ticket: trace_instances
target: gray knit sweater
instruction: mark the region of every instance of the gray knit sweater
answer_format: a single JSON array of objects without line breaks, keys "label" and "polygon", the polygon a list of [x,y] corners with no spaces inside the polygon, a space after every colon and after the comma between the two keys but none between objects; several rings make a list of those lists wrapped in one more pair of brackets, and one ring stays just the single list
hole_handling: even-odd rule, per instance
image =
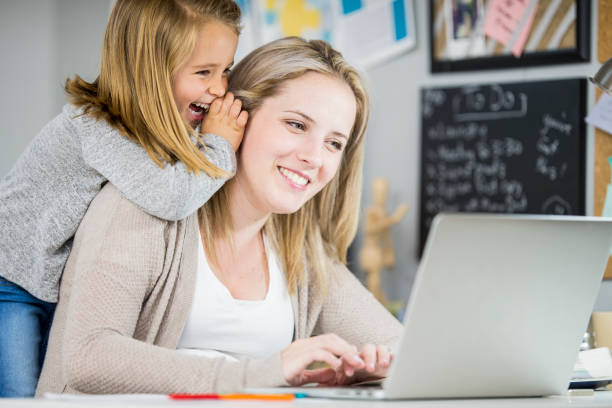
[{"label": "gray knit sweater", "polygon": [[[0,180],[0,276],[19,285],[38,298],[55,303],[58,297],[58,282],[72,246],[73,236],[91,201],[107,181],[112,182],[124,196],[149,214],[171,221],[182,219],[195,211],[215,193],[227,179],[212,179],[202,172],[199,177],[188,171],[182,162],[159,168],[142,148],[125,137],[103,120],[98,121],[87,115],[78,115],[82,112],[73,105],[66,105],[61,113],[44,127],[28,147],[8,174]],[[236,159],[230,143],[221,137],[207,134],[204,140],[207,147],[201,150],[212,163],[233,174],[236,167]]]}]

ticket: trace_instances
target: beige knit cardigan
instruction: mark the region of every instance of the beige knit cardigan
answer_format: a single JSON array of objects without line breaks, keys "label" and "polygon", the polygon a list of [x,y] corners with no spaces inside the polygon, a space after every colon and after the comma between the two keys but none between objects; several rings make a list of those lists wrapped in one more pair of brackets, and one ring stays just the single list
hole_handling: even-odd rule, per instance
[{"label": "beige knit cardigan", "polygon": [[[248,387],[284,386],[280,351],[262,360],[243,358],[238,361],[188,355],[175,350],[187,320],[194,291],[197,266],[198,223],[196,214],[180,221],[170,222],[148,215],[122,196],[109,182],[93,200],[75,236],[74,245],[63,274],[59,299],[51,331],[47,353],[37,390],[38,397],[44,392],[63,393],[186,393],[233,392]],[[335,333],[353,344],[360,345],[365,343],[390,344],[397,340],[401,325],[374,298],[344,266],[330,263],[327,297],[316,296],[317,288],[311,283],[301,285],[292,297],[295,319],[294,340],[324,333]]]}]

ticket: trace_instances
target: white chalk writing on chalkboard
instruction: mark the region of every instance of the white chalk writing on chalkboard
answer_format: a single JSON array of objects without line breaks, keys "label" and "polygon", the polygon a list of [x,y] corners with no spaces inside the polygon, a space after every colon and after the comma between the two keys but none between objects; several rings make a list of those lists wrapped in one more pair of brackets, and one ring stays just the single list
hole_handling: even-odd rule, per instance
[{"label": "white chalk writing on chalkboard", "polygon": [[523,213],[584,214],[584,172],[585,132],[583,120],[586,101],[586,81],[581,78],[564,80],[422,89],[421,200],[421,216],[420,221],[422,245],[434,215],[441,211]]},{"label": "white chalk writing on chalkboard", "polygon": [[[427,131],[428,138],[436,142],[423,152],[429,162],[425,167],[424,178],[426,199],[425,204],[427,212],[434,213],[441,211],[463,211],[512,212],[525,211],[528,202],[523,185],[519,180],[507,177],[506,159],[521,155],[523,151],[523,144],[519,139],[510,137],[493,138],[488,135],[488,128],[486,124],[472,122],[455,126],[451,126],[440,122]],[[434,218],[429,216],[428,223]],[[474,193],[481,198],[474,198]]]},{"label": "white chalk writing on chalkboard", "polygon": [[549,214],[561,215],[565,215],[572,214],[572,207],[568,202],[558,195],[555,195],[550,197],[543,203],[542,208],[542,213]]},{"label": "white chalk writing on chalkboard", "polygon": [[446,93],[440,90],[431,89],[433,90],[427,90],[424,92],[422,108],[423,109],[422,114],[426,117],[431,117],[435,110],[435,107],[441,106],[446,100]]},{"label": "white chalk writing on chalkboard", "polygon": [[536,150],[538,154],[535,165],[536,172],[545,176],[553,181],[563,177],[567,169],[567,162],[557,160],[558,150],[562,138],[566,138],[572,135],[573,126],[565,120],[566,113],[562,112],[560,118],[556,118],[550,114],[545,114],[542,119],[542,127],[539,132],[539,136],[536,142]]},{"label": "white chalk writing on chalkboard", "polygon": [[484,89],[479,86],[463,87],[460,93],[454,97],[452,103],[454,119],[459,122],[466,121],[489,120],[524,117],[527,113],[528,105],[528,99],[526,94],[521,92],[517,93],[504,89],[499,85],[495,84]]}]

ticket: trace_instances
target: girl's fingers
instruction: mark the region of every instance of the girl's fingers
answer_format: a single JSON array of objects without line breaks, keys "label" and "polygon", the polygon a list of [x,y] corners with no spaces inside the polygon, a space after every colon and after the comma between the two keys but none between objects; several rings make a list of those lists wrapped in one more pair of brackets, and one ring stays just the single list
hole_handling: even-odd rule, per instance
[{"label": "girl's fingers", "polygon": [[247,125],[246,124],[248,119],[248,112],[244,110],[239,114],[239,115],[236,121],[236,122],[239,127],[243,127]]},{"label": "girl's fingers", "polygon": [[213,113],[214,114],[219,113],[223,103],[223,99],[219,98],[216,98],[211,104],[209,108],[209,113]]},{"label": "girl's fingers", "polygon": [[240,114],[242,106],[242,102],[238,99],[234,99],[234,100],[230,107],[229,112],[230,117],[235,118]]},{"label": "girl's fingers", "polygon": [[221,112],[225,114],[229,112],[229,110],[235,100],[233,95],[231,92],[227,92],[224,97],[221,109]]}]

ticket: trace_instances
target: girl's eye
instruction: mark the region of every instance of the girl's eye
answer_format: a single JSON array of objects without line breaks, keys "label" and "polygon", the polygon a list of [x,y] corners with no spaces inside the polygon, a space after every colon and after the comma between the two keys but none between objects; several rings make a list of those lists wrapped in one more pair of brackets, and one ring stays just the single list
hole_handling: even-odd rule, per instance
[{"label": "girl's eye", "polygon": [[305,126],[303,123],[292,121],[287,121],[287,124],[292,127],[299,130],[305,130]]},{"label": "girl's eye", "polygon": [[224,74],[227,75],[229,75],[231,71],[231,68],[228,68],[224,70]]},{"label": "girl's eye", "polygon": [[201,70],[203,71],[199,71],[198,74],[201,75],[205,76],[210,74],[210,71],[208,70]]}]

